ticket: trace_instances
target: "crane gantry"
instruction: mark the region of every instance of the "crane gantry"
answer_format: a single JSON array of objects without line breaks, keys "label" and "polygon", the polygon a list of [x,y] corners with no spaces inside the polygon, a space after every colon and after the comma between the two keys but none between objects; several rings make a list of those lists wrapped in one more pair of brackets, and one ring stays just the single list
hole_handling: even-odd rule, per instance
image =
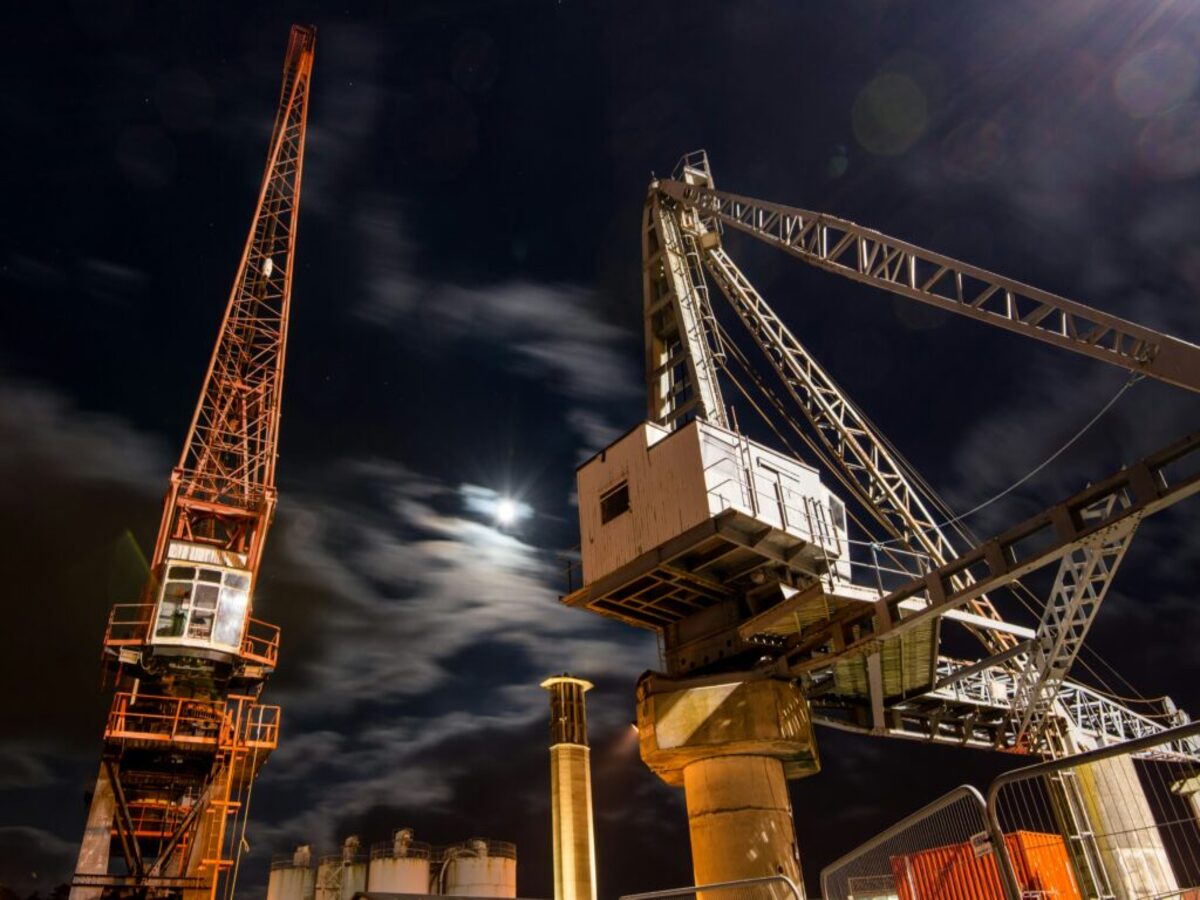
[{"label": "crane gantry", "polygon": [[72,900],[106,897],[180,897],[198,900],[232,895],[253,782],[278,740],[279,707],[257,702],[266,678],[276,668],[280,629],[252,617],[253,599],[266,538],[276,506],[275,469],[307,114],[316,30],[294,25],[285,56],[282,88],[256,207],[217,340],[179,462],[171,474],[151,566],[139,603],[114,605],[104,638],[103,663],[116,688],[104,732],[101,762],[71,890]]},{"label": "crane gantry", "polygon": [[[659,633],[667,672],[643,675],[638,694],[643,759],[665,779],[687,789],[697,884],[778,871],[800,877],[794,844],[781,839],[739,861],[734,847],[759,832],[763,816],[792,835],[789,816],[764,798],[752,815],[720,797],[779,797],[782,781],[820,768],[809,722],[862,733],[1057,757],[1161,731],[1174,706],[1152,715],[1068,676],[1141,519],[1200,491],[1200,434],[1193,434],[1060,502],[991,540],[977,541],[768,304],[723,246],[726,231],[739,231],[828,272],[1030,337],[1187,390],[1200,392],[1199,346],[834,217],[717,190],[705,152],[683,156],[670,178],[651,180],[644,207],[642,231],[648,422],[579,468],[583,584],[563,601]],[[722,375],[792,450],[782,430],[800,439],[820,465],[854,499],[859,516],[814,479],[819,471],[742,436],[724,401]],[[769,383],[715,315],[709,282],[732,309],[774,376]],[[942,624],[961,627],[984,647],[981,658],[963,661],[943,651]],[[1031,572],[1058,563],[1050,596],[1039,597],[1019,580]],[[1033,612],[1032,623],[1014,622],[992,598],[1004,590]],[[719,737],[716,712],[736,696],[738,713],[724,713]],[[1078,797],[1063,797],[1063,810],[1084,810]],[[1063,826],[1086,834],[1088,823],[1073,821]],[[1175,751],[1197,760],[1200,746]],[[860,539],[852,538],[846,518],[854,519]]]},{"label": "crane gantry", "polygon": [[[898,545],[949,571],[935,596],[956,596],[955,609],[965,605],[982,619],[964,622],[1015,681],[1007,747],[1042,749],[1049,711],[1146,508],[1122,494],[1102,495],[1072,517],[1091,527],[1073,529],[1040,564],[1062,561],[1037,631],[1019,648],[1020,630],[1000,629],[981,620],[1004,623],[984,590],[977,589],[974,567],[963,562],[946,525],[939,520],[922,480],[895,456],[890,444],[762,298],[722,247],[719,226],[729,226],[830,272],[1020,333],[1192,391],[1200,391],[1200,347],[1181,340],[837,218],[718,191],[714,186],[704,151],[682,158],[673,179],[656,181],[651,191],[673,202],[685,243],[699,248],[703,267],[742,321],[808,423],[821,459]],[[993,589],[1009,585],[1035,568],[1026,562],[1021,571],[1009,564],[994,564],[988,579]],[[817,628],[796,641],[787,658],[793,661],[831,635]],[[687,344],[702,356],[695,369],[712,366],[709,348],[721,343],[711,331],[706,340]],[[1126,710],[1116,716],[1132,729],[1124,737],[1140,735],[1145,718]],[[694,296],[705,310],[708,295],[693,276],[693,293],[683,293],[682,307]],[[930,590],[925,583],[889,604],[894,618],[897,603]],[[846,615],[856,629],[869,619],[860,609]],[[1192,493],[1190,483],[1167,493],[1173,502]],[[722,403],[716,382],[707,403]],[[1005,747],[1005,737],[993,735],[992,745]],[[874,728],[883,728],[876,704]],[[1191,451],[1192,442],[1184,441],[1180,455]],[[1157,467],[1153,477],[1161,480],[1165,466]],[[1144,500],[1166,505],[1159,495]],[[1102,531],[1103,539],[1084,539]]]}]

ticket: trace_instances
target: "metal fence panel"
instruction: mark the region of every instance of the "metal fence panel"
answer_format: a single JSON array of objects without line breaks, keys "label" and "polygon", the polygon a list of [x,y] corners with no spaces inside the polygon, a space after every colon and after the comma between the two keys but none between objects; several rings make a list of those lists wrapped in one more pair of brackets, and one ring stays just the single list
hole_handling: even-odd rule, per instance
[{"label": "metal fence panel", "polygon": [[1005,900],[1005,895],[988,828],[983,797],[975,788],[965,784],[922,808],[823,869],[821,879],[824,900]]},{"label": "metal fence panel", "polygon": [[1200,898],[1200,752],[1200,722],[1130,742],[1019,769],[996,778],[988,793],[988,816],[993,830],[1028,836],[1020,846],[1009,844],[1007,877],[1018,883],[1025,896],[1052,896],[1093,900],[1140,900],[1144,898]]}]

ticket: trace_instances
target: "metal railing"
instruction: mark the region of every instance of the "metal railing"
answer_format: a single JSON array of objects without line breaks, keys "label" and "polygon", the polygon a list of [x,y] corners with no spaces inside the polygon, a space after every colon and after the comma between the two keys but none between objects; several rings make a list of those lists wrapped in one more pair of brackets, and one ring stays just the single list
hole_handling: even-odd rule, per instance
[{"label": "metal railing", "polygon": [[433,849],[429,843],[418,841],[411,841],[398,847],[394,840],[373,843],[370,848],[370,859],[403,859],[407,858],[424,859],[432,859]]},{"label": "metal railing", "polygon": [[[116,604],[111,608],[104,637],[104,646],[115,648],[140,645],[148,643],[154,615],[155,603],[130,603],[126,604]],[[244,659],[273,668],[277,664],[280,641],[280,628],[276,625],[249,617],[239,652]]]},{"label": "metal railing", "polygon": [[114,695],[104,735],[105,739],[143,743],[163,743],[179,746],[211,747],[233,746],[236,734],[239,746],[254,749],[272,749],[278,744],[279,706],[247,704],[244,710],[244,720],[239,731],[224,701],[168,697],[120,692]]},{"label": "metal railing", "polygon": [[224,703],[217,701],[165,697],[119,692],[114,697],[105,732],[105,739],[114,740],[159,741],[173,744],[218,745],[227,726]]},{"label": "metal railing", "polygon": [[272,668],[276,665],[278,658],[281,632],[279,626],[252,617],[247,620],[247,624],[240,651],[240,655],[244,658]]},{"label": "metal railing", "polygon": [[702,897],[706,900],[805,900],[804,892],[789,878],[783,875],[773,875],[765,877],[654,891],[621,896],[620,900],[685,900]]},{"label": "metal railing", "polygon": [[1165,732],[1004,773],[993,781],[987,796],[987,814],[993,830],[1034,832],[1045,837],[1026,848],[1025,860],[1010,852],[1006,860],[1005,876],[1011,890],[1016,889],[1023,868],[1049,851],[1062,857],[1081,897],[1121,900],[1128,898],[1200,896],[1200,764],[1176,751],[1200,736],[1200,723],[1191,723]]},{"label": "metal railing", "polygon": [[272,855],[270,863],[270,870],[298,868],[307,869],[311,871],[314,867],[311,858],[308,858],[306,862],[297,863],[296,853],[294,852],[276,853]]},{"label": "metal railing", "polygon": [[517,849],[515,844],[511,842],[479,838],[473,838],[464,841],[432,848],[432,858],[435,862],[465,855],[485,855],[491,858],[503,858],[516,860],[517,856]]},{"label": "metal railing", "polygon": [[985,798],[972,786],[959,787],[897,823],[825,868],[820,875],[824,900],[938,900],[949,897],[982,900],[1128,900],[1200,897],[1200,761],[1178,751],[1200,738],[1200,723],[1191,723],[1153,735],[1010,771],[994,779]]},{"label": "metal railing", "polygon": [[[1085,742],[1084,750],[1165,734],[1172,724],[1179,723],[1181,716],[1169,716],[1166,709],[1155,718],[1135,712],[1101,693],[1077,682],[1065,681],[1058,688],[1056,710],[1067,722],[1077,737]],[[957,672],[972,667],[970,662],[940,656],[937,663],[937,687],[927,695],[956,702],[1013,710],[1017,683],[1012,673],[1001,666],[989,666],[958,677]],[[1172,741],[1169,749],[1178,755],[1200,761],[1200,736],[1185,736]]]},{"label": "metal railing", "polygon": [[976,788],[964,784],[903,819],[823,869],[820,876],[824,900],[860,900],[864,898],[901,898],[908,900],[946,896],[1004,900],[1003,887],[988,830],[984,799]]}]

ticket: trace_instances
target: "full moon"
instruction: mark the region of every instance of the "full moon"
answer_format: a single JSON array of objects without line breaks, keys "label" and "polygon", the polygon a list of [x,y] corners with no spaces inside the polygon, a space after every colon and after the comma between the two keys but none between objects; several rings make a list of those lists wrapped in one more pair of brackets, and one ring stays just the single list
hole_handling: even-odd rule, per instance
[{"label": "full moon", "polygon": [[495,516],[498,523],[505,526],[510,525],[515,521],[517,514],[517,508],[514,500],[503,498],[497,502],[495,510]]}]

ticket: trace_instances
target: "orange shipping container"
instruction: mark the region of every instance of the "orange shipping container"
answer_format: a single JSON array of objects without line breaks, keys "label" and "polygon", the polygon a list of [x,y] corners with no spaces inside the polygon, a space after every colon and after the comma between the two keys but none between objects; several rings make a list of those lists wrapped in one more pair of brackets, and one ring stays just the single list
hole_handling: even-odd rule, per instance
[{"label": "orange shipping container", "polygon": [[[977,856],[969,843],[937,847],[911,854],[891,857],[891,865],[899,900],[1005,900],[1001,879],[994,853]],[[1019,831],[1004,836],[1018,883],[1023,893],[1052,900],[1080,900],[1080,895],[1063,839],[1057,834]]]}]

